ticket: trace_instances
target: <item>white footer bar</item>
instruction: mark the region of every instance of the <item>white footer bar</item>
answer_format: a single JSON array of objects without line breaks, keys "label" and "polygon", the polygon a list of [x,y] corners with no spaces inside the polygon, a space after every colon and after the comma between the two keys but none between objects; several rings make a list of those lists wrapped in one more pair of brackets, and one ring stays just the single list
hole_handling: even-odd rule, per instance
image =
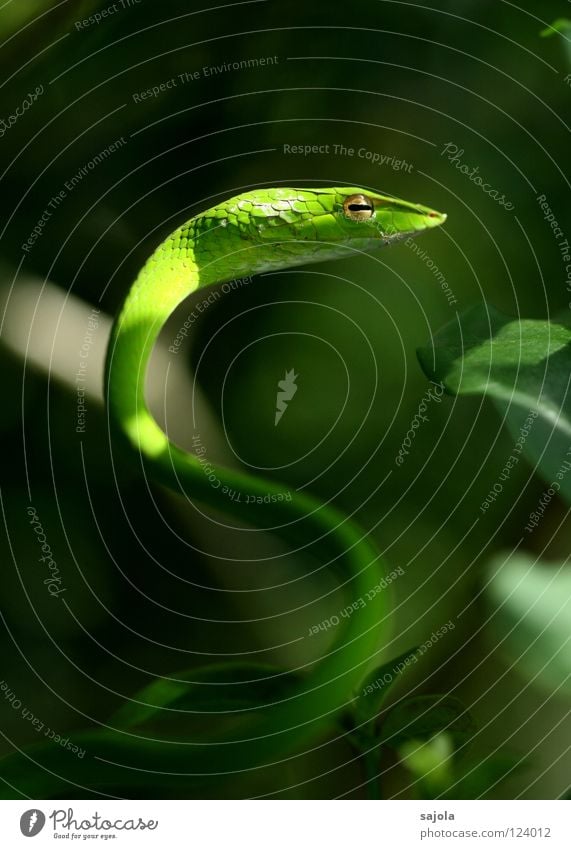
[{"label": "white footer bar", "polygon": [[177,848],[181,847],[259,849],[372,849],[426,846],[538,847],[569,849],[571,845],[571,813],[568,801],[462,801],[454,802],[360,801],[154,801],[103,801],[76,800],[32,802],[0,801],[0,845],[10,847],[21,845],[99,845]]}]

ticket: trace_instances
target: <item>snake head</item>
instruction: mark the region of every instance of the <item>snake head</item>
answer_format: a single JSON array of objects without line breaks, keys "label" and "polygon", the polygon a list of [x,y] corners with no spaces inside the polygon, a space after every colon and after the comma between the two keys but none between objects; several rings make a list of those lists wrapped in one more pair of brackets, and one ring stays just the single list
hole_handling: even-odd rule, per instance
[{"label": "snake head", "polygon": [[175,246],[192,243],[195,258],[201,268],[201,280],[208,282],[239,275],[256,273],[343,257],[352,252],[372,252],[383,246],[441,225],[446,219],[445,215],[423,206],[358,188],[279,188],[250,190],[199,215],[173,235]]},{"label": "snake head", "polygon": [[283,188],[248,193],[237,200],[240,208],[247,208],[255,234],[249,233],[262,242],[296,242],[307,255],[307,262],[341,255],[348,249],[370,251],[443,224],[447,216],[427,207],[355,187],[313,189]]}]

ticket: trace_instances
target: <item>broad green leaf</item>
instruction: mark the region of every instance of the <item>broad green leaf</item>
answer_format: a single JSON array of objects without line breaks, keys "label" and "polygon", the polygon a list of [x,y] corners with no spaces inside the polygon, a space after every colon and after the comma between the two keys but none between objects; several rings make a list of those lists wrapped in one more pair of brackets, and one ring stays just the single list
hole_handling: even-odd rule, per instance
[{"label": "broad green leaf", "polygon": [[195,731],[204,725],[203,733],[207,736],[209,726],[224,724],[242,724],[267,705],[283,699],[291,691],[296,678],[294,674],[266,665],[251,663],[229,663],[197,668],[169,678],[156,680],[138,693],[115,714],[110,724],[125,728],[135,728],[154,733],[168,733],[170,737],[187,736],[190,728]]},{"label": "broad green leaf", "polygon": [[501,646],[509,656],[515,668],[525,673],[528,678],[546,686],[551,692],[561,687],[561,692],[571,692],[571,571],[568,564],[560,565],[538,563],[530,556],[518,553],[506,558],[499,556],[492,561],[489,582],[487,586],[487,597],[495,612],[492,622],[495,640],[502,641]]},{"label": "broad green leaf", "polygon": [[461,701],[453,697],[442,695],[424,695],[403,700],[388,713],[381,726],[381,741],[391,748],[399,750],[402,746],[410,741],[425,741],[444,731],[449,736],[455,747],[463,744],[470,740],[477,728],[470,714]]},{"label": "broad green leaf", "polygon": [[419,349],[418,355],[421,366],[430,379],[443,384],[448,393],[460,395],[485,395],[491,398],[505,420],[514,441],[513,457],[517,463],[523,453],[546,481],[571,503],[571,360],[571,328],[562,319],[556,322],[511,318],[484,304],[473,307],[440,330],[434,337],[434,345]]},{"label": "broad green leaf", "polygon": [[[221,791],[228,792],[227,754],[220,747],[208,745],[224,726],[224,733],[236,727],[251,732],[255,743],[257,719],[264,706],[287,696],[296,677],[292,674],[270,666],[253,664],[221,664],[196,669],[182,674],[179,681],[156,680],[113,716],[108,728],[73,732],[70,737],[84,752],[79,756],[54,742],[37,744],[0,759],[0,796],[8,794],[15,787],[30,798],[82,798],[89,787],[94,792],[138,798],[149,798],[149,794],[162,798],[220,798]],[[243,746],[235,755],[234,770],[251,769],[258,757],[249,758]]]}]

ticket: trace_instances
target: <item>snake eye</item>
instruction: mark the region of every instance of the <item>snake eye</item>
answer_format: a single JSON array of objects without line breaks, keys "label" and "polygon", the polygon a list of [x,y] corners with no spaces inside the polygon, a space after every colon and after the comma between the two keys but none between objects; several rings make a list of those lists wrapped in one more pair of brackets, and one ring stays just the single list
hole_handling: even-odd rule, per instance
[{"label": "snake eye", "polygon": [[346,217],[356,221],[360,221],[368,219],[372,217],[374,212],[373,202],[369,198],[361,194],[348,196],[343,203],[343,209]]}]

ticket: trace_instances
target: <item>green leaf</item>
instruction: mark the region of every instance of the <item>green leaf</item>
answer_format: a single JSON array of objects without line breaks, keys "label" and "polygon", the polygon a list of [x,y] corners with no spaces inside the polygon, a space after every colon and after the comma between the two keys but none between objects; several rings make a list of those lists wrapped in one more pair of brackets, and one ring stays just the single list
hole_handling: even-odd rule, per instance
[{"label": "green leaf", "polygon": [[381,726],[381,741],[390,748],[398,750],[409,741],[427,741],[443,731],[447,733],[455,747],[462,745],[469,741],[475,732],[476,726],[470,714],[461,701],[453,697],[442,695],[424,695],[403,700],[390,711]]},{"label": "green leaf", "polygon": [[158,679],[139,692],[114,715],[110,724],[123,728],[135,728],[158,734],[168,734],[171,738],[188,736],[190,727],[194,731],[204,725],[203,733],[207,736],[214,719],[218,730],[221,722],[232,725],[249,721],[267,705],[287,697],[297,679],[295,675],[272,666],[252,663],[229,663],[197,668],[171,678]]},{"label": "green leaf", "polygon": [[356,727],[375,723],[390,689],[401,673],[413,663],[416,656],[417,646],[409,650],[376,668],[366,676],[359,691],[355,697],[352,708],[352,713]]},{"label": "green leaf", "polygon": [[551,691],[561,688],[560,692],[571,692],[571,573],[568,564],[559,565],[539,563],[530,556],[520,553],[506,557],[499,556],[492,561],[486,598],[496,611],[492,621],[495,637],[502,641],[502,647],[509,656],[515,668]]},{"label": "green leaf", "polygon": [[553,22],[550,26],[540,32],[540,37],[550,37],[557,34],[571,32],[571,19],[559,18]]},{"label": "green leaf", "polygon": [[517,462],[521,453],[525,454],[546,481],[571,503],[571,386],[571,330],[566,316],[556,323],[540,320],[518,320],[502,314],[489,305],[481,304],[466,311],[439,331],[434,338],[434,345],[419,349],[418,356],[421,366],[430,379],[442,383],[448,393],[456,395],[485,395],[491,398],[505,420],[514,440],[514,456]]},{"label": "green leaf", "polygon": [[[209,745],[226,733],[230,742],[233,729],[252,734],[256,746],[256,725],[266,705],[287,697],[296,678],[294,674],[269,666],[251,663],[228,663],[199,668],[179,675],[179,680],[159,679],[148,686],[115,714],[107,728],[73,732],[69,737],[84,753],[79,755],[53,742],[36,744],[0,759],[0,795],[11,798],[15,787],[22,796],[34,798],[80,798],[89,788],[92,793],[127,796],[131,798],[149,798],[149,794],[162,798],[220,798],[220,792],[228,792],[229,775],[226,746]],[[234,755],[233,767],[236,771],[249,770],[259,762],[257,754],[250,756],[243,746]]]}]

